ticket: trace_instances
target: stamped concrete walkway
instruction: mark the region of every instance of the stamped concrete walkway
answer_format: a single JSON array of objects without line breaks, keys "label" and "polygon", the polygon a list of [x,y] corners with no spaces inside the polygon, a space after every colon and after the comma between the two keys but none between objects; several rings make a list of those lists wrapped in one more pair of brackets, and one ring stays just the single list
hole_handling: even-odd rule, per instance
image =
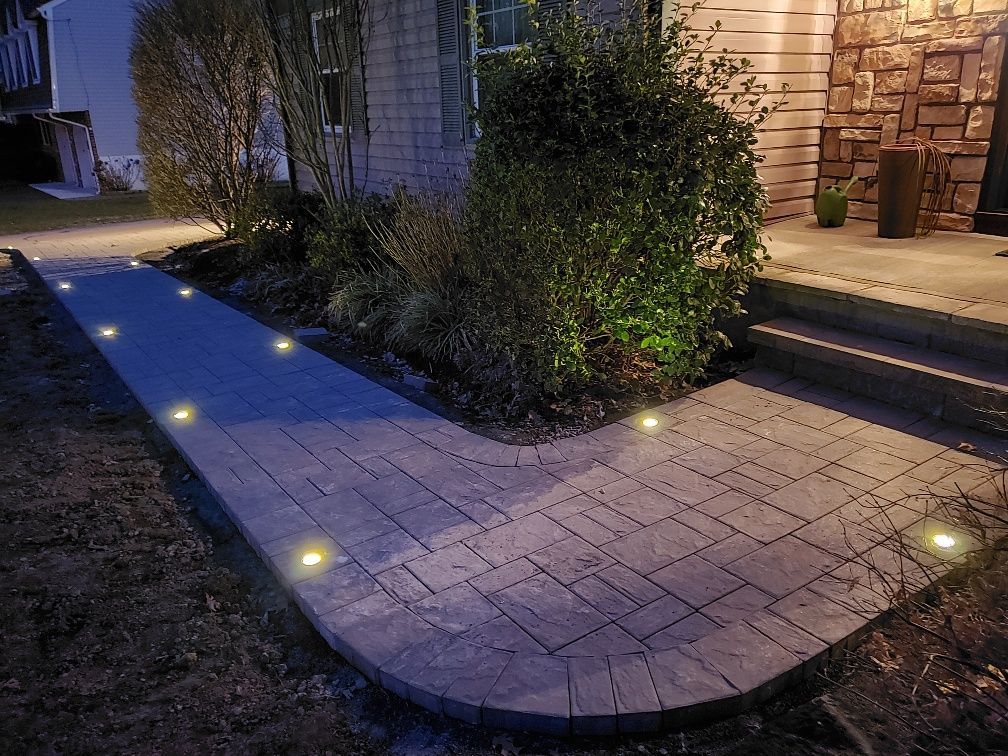
[{"label": "stamped concrete walkway", "polygon": [[647,731],[737,711],[808,673],[883,609],[852,553],[871,552],[880,566],[898,561],[865,520],[889,516],[924,546],[933,524],[921,520],[926,490],[981,487],[987,467],[979,459],[950,449],[958,433],[913,415],[773,373],[754,372],[585,435],[532,447],[509,446],[473,434],[299,344],[280,350],[283,335],[145,265],[131,266],[131,254],[192,232],[149,223],[13,241],[207,485],[329,643],[373,680],[422,706],[474,723],[566,734]]}]

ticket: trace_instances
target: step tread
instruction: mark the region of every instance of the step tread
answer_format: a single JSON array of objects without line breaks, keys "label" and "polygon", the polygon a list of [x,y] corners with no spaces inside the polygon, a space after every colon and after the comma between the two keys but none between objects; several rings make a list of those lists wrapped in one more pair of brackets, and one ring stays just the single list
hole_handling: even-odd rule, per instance
[{"label": "step tread", "polygon": [[782,339],[848,355],[862,360],[882,363],[929,374],[941,379],[1008,394],[1008,369],[994,364],[952,354],[922,348],[879,337],[862,334],[795,318],[781,317],[750,327],[750,342],[775,346],[767,341]]}]

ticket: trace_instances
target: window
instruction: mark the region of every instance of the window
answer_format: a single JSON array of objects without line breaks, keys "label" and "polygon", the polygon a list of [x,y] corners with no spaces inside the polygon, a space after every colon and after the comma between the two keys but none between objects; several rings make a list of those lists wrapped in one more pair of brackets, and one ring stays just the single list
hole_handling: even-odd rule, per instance
[{"label": "window", "polygon": [[475,0],[475,11],[478,31],[474,34],[473,45],[473,55],[510,49],[530,40],[532,35],[531,14],[529,6],[522,0]]},{"label": "window", "polygon": [[[476,27],[471,33],[471,56],[474,58],[480,55],[506,51],[532,39],[531,11],[525,0],[474,0]],[[479,102],[478,81],[471,75],[471,102],[476,107]],[[469,139],[478,136],[478,131],[474,125],[469,125]]]},{"label": "window", "polygon": [[315,49],[321,68],[322,101],[320,105],[321,116],[325,130],[330,131],[334,123],[339,131],[342,108],[342,92],[343,88],[342,73],[339,68],[339,60],[336,37],[338,30],[333,10],[326,13],[317,13],[312,15],[312,34]]}]

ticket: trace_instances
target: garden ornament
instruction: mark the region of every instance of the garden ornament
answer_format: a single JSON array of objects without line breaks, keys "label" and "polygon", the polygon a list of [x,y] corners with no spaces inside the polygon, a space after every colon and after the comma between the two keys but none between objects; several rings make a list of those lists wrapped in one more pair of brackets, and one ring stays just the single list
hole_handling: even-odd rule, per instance
[{"label": "garden ornament", "polygon": [[842,188],[838,185],[827,186],[819,196],[815,204],[815,212],[820,227],[839,227],[844,225],[848,210],[848,198],[847,193],[858,180],[857,175],[850,179],[846,186]]}]

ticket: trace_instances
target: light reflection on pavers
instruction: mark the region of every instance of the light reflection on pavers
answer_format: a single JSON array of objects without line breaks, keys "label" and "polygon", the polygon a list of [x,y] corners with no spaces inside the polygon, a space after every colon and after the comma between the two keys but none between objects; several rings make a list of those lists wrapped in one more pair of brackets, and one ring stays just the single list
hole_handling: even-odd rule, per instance
[{"label": "light reflection on pavers", "polygon": [[[886,520],[921,541],[930,491],[985,490],[983,461],[902,430],[920,417],[768,371],[755,371],[581,436],[523,448],[477,436],[299,344],[281,352],[274,347],[281,335],[199,292],[180,298],[177,281],[146,266],[128,265],[132,252],[200,234],[152,222],[31,238],[35,268],[201,478],[329,643],[372,679],[424,707],[475,723],[576,735],[649,730],[739,710],[808,674],[833,646],[847,642],[883,611],[867,568],[851,559],[865,553],[883,576],[899,572],[899,557],[875,531]],[[955,429],[931,423],[933,438],[955,439]],[[322,556],[318,565],[302,561],[307,551]],[[191,413],[184,422],[172,417],[181,407]]]}]

